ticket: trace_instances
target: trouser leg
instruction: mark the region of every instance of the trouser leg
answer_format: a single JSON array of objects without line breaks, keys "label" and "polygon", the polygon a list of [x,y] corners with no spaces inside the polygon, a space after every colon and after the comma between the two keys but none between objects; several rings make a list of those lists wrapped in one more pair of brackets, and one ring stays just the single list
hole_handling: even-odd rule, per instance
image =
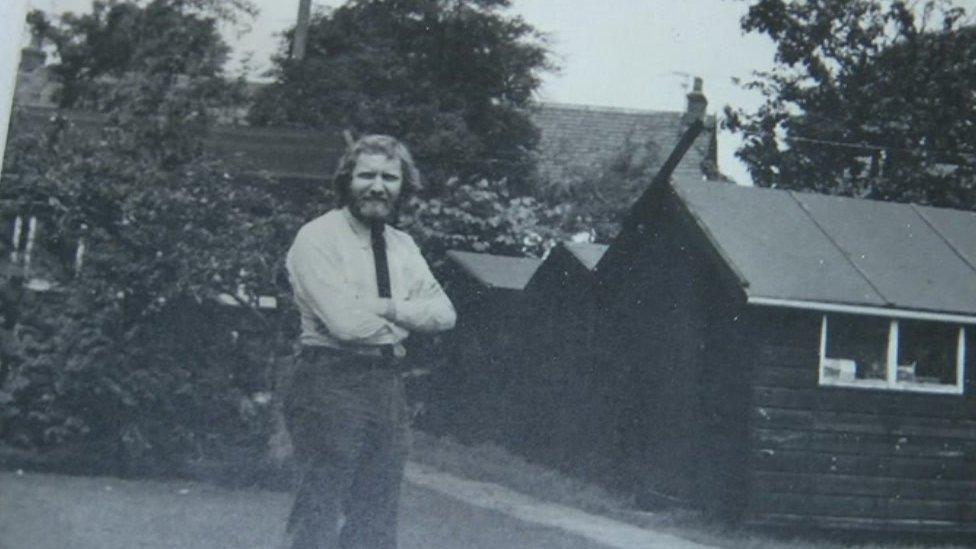
[{"label": "trouser leg", "polygon": [[287,410],[286,417],[298,460],[302,467],[302,479],[288,523],[293,549],[330,549],[339,547],[340,521],[351,495],[352,484],[364,449],[369,426],[365,416],[340,398],[335,405],[323,405],[317,408],[295,407]]},{"label": "trouser leg", "polygon": [[395,549],[397,545],[397,533],[400,489],[409,446],[409,432],[407,411],[402,382],[396,377],[385,383],[382,391],[388,403],[380,420],[372,425],[351,487],[351,497],[348,503],[346,521],[341,533],[340,546],[345,549]]},{"label": "trouser leg", "polygon": [[309,466],[302,473],[301,486],[296,496],[288,522],[288,530],[292,537],[291,549],[329,549],[339,547],[339,535],[341,511],[341,499],[338,495],[342,489],[341,482],[342,475],[337,474],[329,467],[319,467]]}]

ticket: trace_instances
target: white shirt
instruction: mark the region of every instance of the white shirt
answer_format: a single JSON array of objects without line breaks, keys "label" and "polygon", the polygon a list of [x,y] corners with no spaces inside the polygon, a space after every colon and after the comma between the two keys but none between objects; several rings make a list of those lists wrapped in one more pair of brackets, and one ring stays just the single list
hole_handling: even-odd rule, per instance
[{"label": "white shirt", "polygon": [[371,311],[364,301],[377,299],[377,285],[369,228],[350,213],[346,207],[331,211],[302,226],[287,254],[286,264],[296,303],[301,315],[301,343],[305,345],[321,345],[337,348],[354,348],[358,346],[397,345],[407,337],[411,331],[433,332],[451,329],[456,321],[456,314],[452,304],[432,274],[413,239],[407,234],[388,225],[384,228],[394,312],[390,321]]}]

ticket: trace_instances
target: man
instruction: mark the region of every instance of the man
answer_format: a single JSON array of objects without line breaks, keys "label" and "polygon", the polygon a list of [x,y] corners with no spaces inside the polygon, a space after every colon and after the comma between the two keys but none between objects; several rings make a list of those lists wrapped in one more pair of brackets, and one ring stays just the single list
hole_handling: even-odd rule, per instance
[{"label": "man", "polygon": [[410,332],[435,332],[452,328],[457,315],[410,236],[388,225],[404,192],[419,189],[419,176],[407,148],[391,136],[369,135],[352,144],[340,161],[333,183],[341,206],[302,226],[285,261],[301,319],[301,349],[284,395],[285,420],[304,476],[287,525],[295,548],[365,547],[369,549],[395,547],[399,493],[408,447],[408,419],[404,389],[396,367],[405,354],[402,342]]}]

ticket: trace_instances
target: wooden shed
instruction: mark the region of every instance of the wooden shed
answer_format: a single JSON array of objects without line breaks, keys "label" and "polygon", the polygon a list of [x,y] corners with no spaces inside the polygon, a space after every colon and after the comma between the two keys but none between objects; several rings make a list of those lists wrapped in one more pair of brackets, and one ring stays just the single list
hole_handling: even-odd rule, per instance
[{"label": "wooden shed", "polygon": [[512,398],[531,411],[518,426],[523,446],[517,449],[529,457],[587,479],[604,481],[616,463],[612,395],[602,366],[598,318],[601,309],[594,281],[593,270],[608,247],[602,244],[563,242],[552,249],[526,286],[523,301],[527,322],[521,334],[522,349]]},{"label": "wooden shed", "polygon": [[694,181],[681,181],[649,188],[639,218],[619,236],[595,270],[607,306],[607,323],[617,327],[604,346],[617,357],[614,368],[629,379],[625,421],[626,461],[642,501],[678,500],[753,524],[907,531],[976,532],[976,403],[973,366],[976,305],[976,217],[974,213],[913,205]]},{"label": "wooden shed", "polygon": [[520,350],[520,333],[525,321],[522,299],[524,288],[541,263],[538,258],[516,257],[452,250],[447,252],[448,263],[441,279],[458,313],[458,321],[454,329],[444,335],[450,355],[446,366],[435,371],[431,380],[430,411],[426,427],[437,432],[448,432],[464,441],[494,441],[507,442],[513,431],[511,424],[519,414],[505,399]]}]

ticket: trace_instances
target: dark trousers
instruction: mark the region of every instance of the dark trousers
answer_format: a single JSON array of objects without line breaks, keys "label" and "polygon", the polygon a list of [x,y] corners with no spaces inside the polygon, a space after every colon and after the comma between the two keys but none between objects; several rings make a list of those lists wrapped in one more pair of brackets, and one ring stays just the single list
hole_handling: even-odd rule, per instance
[{"label": "dark trousers", "polygon": [[285,398],[285,417],[298,461],[302,468],[302,479],[288,522],[293,549],[357,548],[380,549],[396,547],[399,492],[409,445],[409,422],[402,380],[395,370],[387,366],[382,358],[307,354],[299,357],[292,382]]}]

